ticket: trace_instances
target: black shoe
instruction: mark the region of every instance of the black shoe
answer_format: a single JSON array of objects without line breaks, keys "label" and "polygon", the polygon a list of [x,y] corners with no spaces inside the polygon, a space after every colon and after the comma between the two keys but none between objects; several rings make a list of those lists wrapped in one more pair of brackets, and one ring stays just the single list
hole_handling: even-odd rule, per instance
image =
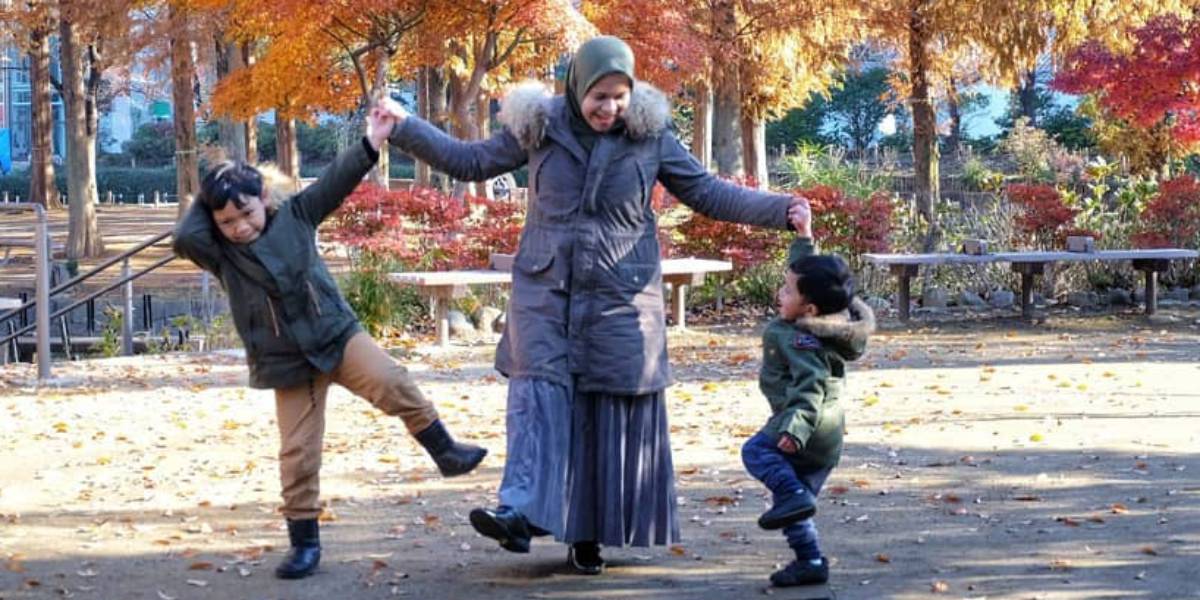
[{"label": "black shoe", "polygon": [[771,584],[777,587],[788,587],[808,585],[823,584],[827,582],[829,577],[829,565],[827,559],[822,557],[819,565],[815,565],[806,560],[794,560],[783,568],[771,574],[770,579]]},{"label": "black shoe", "polygon": [[452,477],[465,474],[473,470],[483,459],[487,455],[487,450],[481,447],[454,441],[440,420],[436,420],[431,425],[414,436],[427,450],[444,477]]},{"label": "black shoe", "polygon": [[811,517],[816,513],[815,499],[811,493],[802,489],[779,500],[768,510],[761,515],[758,521],[760,527],[767,530],[781,529],[795,523]]},{"label": "black shoe", "polygon": [[321,554],[319,535],[318,520],[314,519],[288,520],[287,525],[291,549],[275,570],[276,577],[283,579],[298,579],[306,577],[314,573],[319,563]]},{"label": "black shoe", "polygon": [[495,509],[478,508],[471,511],[469,515],[470,523],[477,532],[484,536],[498,541],[501,547],[511,552],[520,553],[528,553],[530,549],[531,535],[530,528],[527,520],[522,514],[508,506],[501,506]]},{"label": "black shoe", "polygon": [[568,554],[568,562],[579,574],[590,575],[598,575],[603,573],[606,564],[600,554],[600,546],[594,542],[577,542],[572,545]]}]

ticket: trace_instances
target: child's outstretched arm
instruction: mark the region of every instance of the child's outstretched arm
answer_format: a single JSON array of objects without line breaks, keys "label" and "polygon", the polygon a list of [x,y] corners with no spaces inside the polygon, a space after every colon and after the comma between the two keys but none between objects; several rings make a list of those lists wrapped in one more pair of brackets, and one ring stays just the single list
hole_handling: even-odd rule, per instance
[{"label": "child's outstretched arm", "polygon": [[194,201],[174,231],[172,247],[176,255],[191,261],[201,268],[219,276],[219,270],[221,251],[214,222],[207,208]]},{"label": "child's outstretched arm", "polygon": [[813,346],[819,348],[819,341],[800,331],[795,339],[776,339],[780,350],[790,367],[791,380],[786,388],[787,398],[786,408],[776,417],[780,448],[787,452],[798,452],[804,448],[819,422],[826,392],[825,383],[829,375],[828,367]]},{"label": "child's outstretched arm", "polygon": [[789,249],[788,260],[788,265],[803,257],[815,254],[815,248],[812,229],[810,205],[807,198],[799,197],[800,202],[793,204],[788,213],[790,224],[797,234]]},{"label": "child's outstretched arm", "polygon": [[367,131],[359,143],[354,144],[339,154],[332,164],[322,173],[318,180],[298,194],[294,201],[298,212],[315,227],[339,207],[350,193],[355,189],[378,160],[380,147],[390,133],[396,119],[375,105],[367,113]]}]

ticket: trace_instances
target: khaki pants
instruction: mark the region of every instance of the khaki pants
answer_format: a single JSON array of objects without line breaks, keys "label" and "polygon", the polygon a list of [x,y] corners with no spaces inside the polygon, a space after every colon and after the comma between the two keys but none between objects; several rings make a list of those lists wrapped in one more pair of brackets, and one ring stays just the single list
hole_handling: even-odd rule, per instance
[{"label": "khaki pants", "polygon": [[332,373],[318,375],[307,384],[291,388],[275,389],[276,405],[281,445],[279,454],[284,515],[290,519],[315,519],[321,512],[319,501],[319,474],[322,453],[326,397],[329,385],[335,382],[368,401],[385,414],[401,417],[410,433],[420,432],[439,418],[436,410],[415,385],[404,367],[397,363],[365,332],[353,336],[347,343],[341,363]]}]

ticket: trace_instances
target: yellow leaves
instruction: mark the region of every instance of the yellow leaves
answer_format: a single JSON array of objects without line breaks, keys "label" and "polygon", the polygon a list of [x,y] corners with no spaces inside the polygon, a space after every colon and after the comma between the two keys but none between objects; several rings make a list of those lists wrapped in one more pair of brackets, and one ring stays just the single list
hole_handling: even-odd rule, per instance
[{"label": "yellow leaves", "polygon": [[68,425],[63,422],[56,422],[52,427],[56,433],[67,433],[69,429]]},{"label": "yellow leaves", "polygon": [[1032,442],[1040,442],[1044,440],[1044,436],[1039,433],[1035,433],[1030,435],[1029,440]]},{"label": "yellow leaves", "polygon": [[868,407],[876,405],[880,402],[880,398],[876,394],[871,394],[862,400],[864,406]]}]

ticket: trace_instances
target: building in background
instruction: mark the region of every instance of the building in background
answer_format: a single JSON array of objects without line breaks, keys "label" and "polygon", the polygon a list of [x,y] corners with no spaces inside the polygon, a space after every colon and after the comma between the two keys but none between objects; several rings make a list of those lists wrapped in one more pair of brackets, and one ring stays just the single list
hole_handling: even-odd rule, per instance
[{"label": "building in background", "polygon": [[[8,155],[14,167],[26,168],[30,159],[32,134],[31,89],[29,75],[29,60],[12,43],[0,43],[0,129],[8,132]],[[56,163],[61,163],[66,151],[65,130],[65,112],[60,96],[52,89],[53,156]],[[58,58],[57,40],[51,39],[51,71],[55,78],[61,75]],[[0,155],[5,151],[0,148]]]}]

